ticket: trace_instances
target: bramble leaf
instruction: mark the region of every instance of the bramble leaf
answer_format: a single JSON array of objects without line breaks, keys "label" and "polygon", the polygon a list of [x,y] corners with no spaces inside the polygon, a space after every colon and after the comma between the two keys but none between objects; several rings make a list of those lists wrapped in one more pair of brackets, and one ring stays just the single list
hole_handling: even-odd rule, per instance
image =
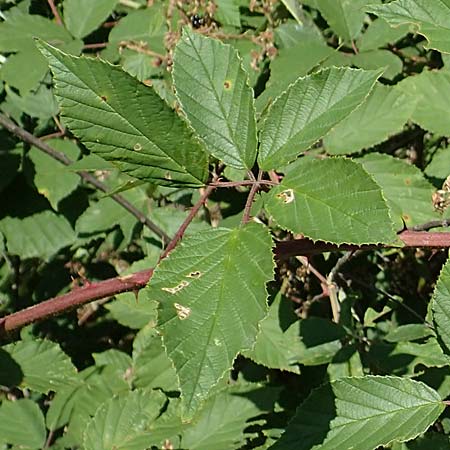
[{"label": "bramble leaf", "polygon": [[423,383],[407,379],[392,377],[367,376],[360,378],[341,378],[314,391],[298,409],[285,432],[276,444],[269,448],[273,450],[347,450],[351,449],[370,450],[394,441],[406,441],[414,438],[425,431],[439,416],[444,409],[444,405],[438,393]]},{"label": "bramble leaf", "polygon": [[190,418],[206,398],[213,387],[231,366],[239,351],[250,349],[254,344],[259,328],[259,322],[264,318],[267,308],[265,283],[273,278],[273,261],[270,236],[263,226],[252,223],[237,229],[213,229],[187,237],[157,268],[147,288],[148,298],[160,302],[159,317],[159,327],[168,356],[173,362],[180,382],[185,416]]},{"label": "bramble leaf", "polygon": [[93,2],[90,0],[64,0],[63,4],[65,25],[72,35],[78,38],[83,38],[98,28],[99,25],[113,12],[114,8],[118,2],[118,0],[97,0]]},{"label": "bramble leaf", "polygon": [[65,54],[46,44],[40,42],[40,49],[48,60],[55,79],[55,92],[61,108],[63,120],[68,127],[90,150],[115,164],[118,168],[136,178],[170,186],[201,186],[207,177],[207,159],[203,150],[192,138],[184,123],[151,88],[145,86],[119,68],[98,60],[83,57],[79,58]]},{"label": "bramble leaf", "polygon": [[333,67],[303,78],[300,78],[278,97],[272,105],[262,126],[261,137],[261,144],[258,159],[261,168],[267,170],[279,168],[291,161],[330,131],[336,125],[346,117],[362,103],[371,90],[380,73],[379,71],[367,71],[354,69]]},{"label": "bramble leaf", "polygon": [[182,38],[175,49],[173,76],[177,96],[190,123],[200,137],[211,154],[233,167],[240,169],[252,169],[256,156],[256,133],[255,110],[252,90],[248,84],[248,76],[242,67],[240,58],[234,48],[217,40],[204,37],[185,28]]},{"label": "bramble leaf", "polygon": [[375,14],[387,21],[392,26],[398,26],[408,23],[413,25],[417,32],[422,35],[427,39],[429,48],[436,49],[445,53],[450,53],[450,0],[444,0],[434,1],[424,0],[398,0],[382,5],[375,5],[365,8],[370,12]]},{"label": "bramble leaf", "polygon": [[393,242],[396,237],[387,205],[380,188],[361,165],[351,160],[340,158],[331,158],[323,160],[308,158],[301,158],[290,166],[287,174],[281,183],[267,194],[265,205],[269,213],[280,226],[295,233],[300,233],[315,240],[322,240],[340,244],[345,243],[362,244],[366,243]]},{"label": "bramble leaf", "polygon": [[38,404],[29,399],[20,399],[15,401],[3,401],[0,406],[0,440],[5,443],[12,444],[18,448],[43,448],[46,437],[46,433],[44,417]]}]

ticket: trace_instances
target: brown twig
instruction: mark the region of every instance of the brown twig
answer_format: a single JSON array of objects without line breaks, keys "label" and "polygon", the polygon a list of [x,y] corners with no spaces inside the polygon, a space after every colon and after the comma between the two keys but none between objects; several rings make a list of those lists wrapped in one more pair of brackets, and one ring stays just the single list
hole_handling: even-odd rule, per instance
[{"label": "brown twig", "polygon": [[102,42],[104,43],[97,43],[85,44],[83,47],[83,49],[95,49],[104,48],[109,44],[106,42]]},{"label": "brown twig", "polygon": [[[315,242],[306,238],[293,240],[278,242],[275,249],[275,255],[280,261],[296,255],[311,255],[334,251],[342,251],[371,250],[379,248],[392,248],[396,245],[361,245],[345,244],[339,245],[318,241]],[[398,234],[400,241],[399,247],[427,248],[437,249],[450,247],[450,232],[435,232],[437,233],[406,230]]]},{"label": "brown twig", "polygon": [[63,23],[63,22],[57,8],[56,7],[53,0],[47,0],[48,3],[53,15],[55,19],[55,21],[58,25],[62,25]]},{"label": "brown twig", "polygon": [[280,184],[279,183],[267,180],[242,180],[244,181],[239,181],[225,182],[219,181],[208,184],[210,186],[221,188],[220,187],[228,188],[244,186],[263,185],[268,185],[272,186]]},{"label": "brown twig", "polygon": [[[86,303],[123,292],[139,290],[145,286],[153,273],[152,269],[130,275],[106,280],[88,285],[61,296],[53,298],[23,310],[11,314],[0,319],[0,335],[8,333],[31,323],[57,315]],[[351,245],[339,246],[322,242],[314,242],[308,239],[301,239],[277,243],[274,252],[279,261],[290,256],[303,255],[307,256],[319,253],[340,250],[350,250],[361,249],[368,250],[376,248],[386,248],[390,246],[376,245],[355,247]],[[400,239],[406,247],[450,248],[450,233],[434,233],[406,231],[399,234]],[[181,238],[186,228],[212,191],[215,186],[208,186],[204,194],[191,211],[183,226],[183,230],[178,230],[176,243],[174,239],[170,245],[172,250]],[[169,253],[165,250],[164,257]]]},{"label": "brown twig", "polygon": [[183,236],[187,228],[194,218],[200,209],[204,204],[207,200],[210,195],[215,188],[215,186],[207,186],[202,196],[193,207],[184,221],[176,233],[173,239],[171,240],[162,254],[160,260],[164,259],[176,246]]},{"label": "brown twig", "polygon": [[[47,144],[17,125],[4,115],[0,113],[0,125],[18,137],[23,141],[36,147],[64,165],[68,166],[73,163],[65,154],[57,151],[52,148]],[[149,219],[132,204],[119,194],[112,194],[111,198],[119,204],[130,213],[139,220],[142,224],[148,228],[161,238],[164,245],[170,241],[170,237],[158,226]],[[102,183],[89,173],[84,171],[77,171],[77,173],[83,180],[92,185],[102,192],[108,193],[109,189]]]},{"label": "brown twig", "polygon": [[4,317],[0,319],[0,335],[4,335],[24,326],[71,310],[79,306],[92,301],[97,300],[120,293],[144,288],[153,273],[153,269],[149,269],[129,275],[109,279],[96,283],[92,283],[83,287],[78,288],[66,294],[56,297],[50,299]]},{"label": "brown twig", "polygon": [[418,231],[427,231],[434,228],[443,227],[449,227],[450,225],[450,219],[443,219],[439,220],[435,220],[419,225],[414,226],[409,230]]},{"label": "brown twig", "polygon": [[145,43],[140,44],[133,41],[122,41],[118,44],[120,48],[125,48],[153,57],[157,58],[163,61],[166,59],[166,56],[162,54],[153,51],[147,48],[147,43],[143,42]]},{"label": "brown twig", "polygon": [[248,196],[247,198],[246,205],[245,204],[242,220],[242,224],[244,224],[249,223],[251,210],[255,196],[259,188],[259,182],[262,180],[263,172],[262,170],[259,170],[257,179],[252,186]]}]

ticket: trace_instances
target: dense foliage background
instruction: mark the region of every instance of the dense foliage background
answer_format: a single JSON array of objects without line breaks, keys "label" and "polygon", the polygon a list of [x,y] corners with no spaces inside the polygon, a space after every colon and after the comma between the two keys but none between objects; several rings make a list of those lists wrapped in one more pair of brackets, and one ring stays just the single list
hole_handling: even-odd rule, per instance
[{"label": "dense foliage background", "polygon": [[[0,312],[0,427],[0,448],[105,449],[343,449],[442,449],[450,447],[450,416],[444,405],[450,391],[450,264],[445,265],[450,239],[442,226],[448,226],[450,195],[450,90],[450,0],[250,0],[148,0],[0,0]],[[76,58],[82,54],[118,65],[120,69],[94,59]]]}]

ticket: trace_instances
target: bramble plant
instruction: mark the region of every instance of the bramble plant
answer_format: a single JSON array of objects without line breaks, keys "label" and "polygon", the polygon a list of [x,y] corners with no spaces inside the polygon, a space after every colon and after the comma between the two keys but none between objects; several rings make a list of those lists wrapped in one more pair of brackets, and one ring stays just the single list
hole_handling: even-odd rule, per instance
[{"label": "bramble plant", "polygon": [[450,415],[446,408],[450,394],[450,262],[446,262],[450,239],[450,149],[449,57],[450,47],[450,0],[307,0],[206,1],[84,0],[0,0],[0,193],[0,339],[0,448],[111,450],[179,449],[204,450],[259,449],[290,450],[445,449],[450,445]]}]

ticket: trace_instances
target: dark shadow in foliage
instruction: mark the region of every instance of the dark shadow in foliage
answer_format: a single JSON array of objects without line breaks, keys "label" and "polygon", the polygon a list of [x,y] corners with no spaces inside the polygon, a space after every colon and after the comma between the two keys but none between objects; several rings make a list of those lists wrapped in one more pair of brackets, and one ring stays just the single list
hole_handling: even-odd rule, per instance
[{"label": "dark shadow in foliage", "polygon": [[322,444],[331,428],[330,424],[337,415],[334,393],[330,384],[326,384],[313,392],[297,410],[296,414],[289,424],[285,432],[271,449],[276,450],[306,450],[310,449],[316,445]]},{"label": "dark shadow in foliage", "polygon": [[299,329],[299,334],[302,341],[306,347],[310,348],[336,340],[341,339],[346,336],[345,329],[339,325],[322,318],[315,317],[311,317],[301,321]]},{"label": "dark shadow in foliage", "polygon": [[20,385],[23,379],[24,375],[20,366],[11,356],[9,353],[2,349],[0,349],[0,385],[10,388]]},{"label": "dark shadow in foliage", "polygon": [[395,350],[396,344],[376,342],[372,345],[368,353],[366,354],[365,361],[371,368],[371,373],[383,375],[387,374],[399,376],[405,375],[408,371],[409,366],[416,356],[404,353],[392,354]]}]

